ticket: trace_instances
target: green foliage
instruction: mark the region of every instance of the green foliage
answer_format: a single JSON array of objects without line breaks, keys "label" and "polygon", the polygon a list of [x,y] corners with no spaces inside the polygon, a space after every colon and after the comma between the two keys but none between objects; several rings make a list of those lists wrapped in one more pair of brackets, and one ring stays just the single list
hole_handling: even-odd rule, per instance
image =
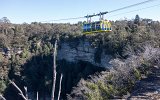
[{"label": "green foliage", "polygon": [[113,75],[111,72],[110,74],[105,77],[106,80],[111,81],[112,81]]},{"label": "green foliage", "polygon": [[44,54],[47,55],[50,53],[50,48],[45,44],[43,47]]},{"label": "green foliage", "polygon": [[151,63],[147,62],[149,61],[145,61],[142,63],[142,66],[143,67],[139,68],[140,72],[146,76],[148,75],[150,69]]},{"label": "green foliage", "polygon": [[97,90],[98,88],[97,84],[89,82],[85,85],[90,89],[93,90]]},{"label": "green foliage", "polygon": [[86,95],[88,99],[89,100],[106,100],[112,98],[113,95],[117,93],[117,90],[112,86],[114,85],[107,84],[103,82],[99,81],[100,82],[96,83],[87,82],[86,85],[91,91],[92,92],[86,93]]},{"label": "green foliage", "polygon": [[113,96],[116,92],[116,91],[113,87],[113,86],[109,84],[105,84],[104,82],[98,82],[98,85],[101,92],[101,94],[103,98],[103,100],[105,100],[112,97],[112,94]]},{"label": "green foliage", "polygon": [[2,80],[0,80],[0,94],[3,93],[7,86],[6,87],[6,83]]},{"label": "green foliage", "polygon": [[24,48],[24,49],[21,55],[22,58],[27,58],[29,55],[29,51],[28,50]]},{"label": "green foliage", "polygon": [[139,70],[135,68],[134,71],[134,75],[138,81],[139,80],[141,79],[141,74]]},{"label": "green foliage", "polygon": [[91,92],[84,94],[86,95],[88,100],[103,100],[103,99],[100,93],[98,85],[94,83],[87,83],[86,85],[91,91]]},{"label": "green foliage", "polygon": [[3,60],[3,56],[1,52],[0,54],[0,62],[4,61]]},{"label": "green foliage", "polygon": [[105,37],[104,43],[103,48],[104,46],[104,50],[106,50],[106,53],[110,55],[114,55],[117,54],[122,55],[122,51],[126,43],[127,42],[125,38],[126,38],[125,34],[127,33],[117,33],[119,34],[115,33],[111,32],[113,33],[109,33],[111,34],[107,37]]}]

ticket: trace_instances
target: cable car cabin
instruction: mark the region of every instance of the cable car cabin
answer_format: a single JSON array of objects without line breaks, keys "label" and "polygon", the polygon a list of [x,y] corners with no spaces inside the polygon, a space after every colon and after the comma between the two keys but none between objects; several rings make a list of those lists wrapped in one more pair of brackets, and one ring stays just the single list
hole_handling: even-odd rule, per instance
[{"label": "cable car cabin", "polygon": [[83,33],[88,34],[102,32],[108,32],[112,31],[110,22],[106,20],[100,20],[102,21],[98,21],[89,23],[84,23],[83,26]]}]

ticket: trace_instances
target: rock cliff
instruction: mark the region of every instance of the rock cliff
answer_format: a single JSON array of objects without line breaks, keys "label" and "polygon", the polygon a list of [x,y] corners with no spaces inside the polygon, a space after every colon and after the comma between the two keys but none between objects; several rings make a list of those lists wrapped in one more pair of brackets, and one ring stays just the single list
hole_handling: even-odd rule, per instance
[{"label": "rock cliff", "polygon": [[[65,41],[64,43],[64,41],[60,43],[60,46],[58,52],[58,60],[62,60],[63,59],[69,62],[85,61],[90,63],[96,66],[103,67],[107,68],[111,66],[109,63],[109,62],[113,57],[110,55],[105,54],[104,50],[102,48],[100,52],[98,52],[98,50],[99,48],[94,47],[91,42],[87,39],[83,40],[79,40],[78,43]],[[99,57],[96,56],[99,55]]]}]

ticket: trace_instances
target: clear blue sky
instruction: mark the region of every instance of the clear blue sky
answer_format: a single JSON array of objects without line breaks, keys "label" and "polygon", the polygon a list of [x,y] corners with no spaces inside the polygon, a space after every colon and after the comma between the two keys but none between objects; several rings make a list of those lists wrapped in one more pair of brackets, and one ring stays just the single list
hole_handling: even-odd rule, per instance
[{"label": "clear blue sky", "polygon": [[[0,3],[0,18],[4,17],[8,17],[11,21],[13,23],[21,23],[26,22],[28,23],[36,21],[40,22],[41,21],[46,21],[59,19],[63,18],[78,17],[84,16],[88,14],[90,14],[106,11],[110,11],[119,8],[123,7],[140,2],[144,1],[146,0],[1,0]],[[158,4],[160,4],[160,0],[155,0],[157,1],[152,2],[139,6],[133,7],[129,9],[123,10],[113,13],[111,13],[105,16],[107,19],[112,20],[117,20],[126,18],[129,19],[133,19],[137,13],[140,17],[145,18],[150,18],[156,20],[160,20],[160,6],[158,6],[144,10],[134,12],[130,13],[123,14],[115,16],[112,15],[114,15],[134,10],[141,8]],[[80,19],[78,20],[71,20],[66,22],[73,22],[82,21],[86,19]],[[60,21],[63,22],[65,21]]]}]

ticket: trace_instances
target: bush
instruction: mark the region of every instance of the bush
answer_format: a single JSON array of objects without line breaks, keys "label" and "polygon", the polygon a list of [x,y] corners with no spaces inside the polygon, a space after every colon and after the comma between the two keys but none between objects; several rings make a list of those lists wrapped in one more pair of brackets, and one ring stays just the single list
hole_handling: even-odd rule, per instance
[{"label": "bush", "polygon": [[86,95],[88,100],[102,100],[102,98],[97,84],[88,82],[86,85],[91,91],[91,92],[84,94]]},{"label": "bush", "polygon": [[2,80],[0,80],[0,94],[3,93],[7,86],[6,87],[6,83]]},{"label": "bush", "polygon": [[135,68],[134,71],[134,75],[138,81],[139,80],[141,79],[141,74],[139,70]]},{"label": "bush", "polygon": [[117,93],[117,90],[112,86],[114,85],[107,84],[101,81],[100,81],[96,83],[87,82],[86,86],[91,90],[88,94],[87,92],[86,95],[88,99],[89,100],[105,100],[111,98],[112,98],[113,95]]}]

